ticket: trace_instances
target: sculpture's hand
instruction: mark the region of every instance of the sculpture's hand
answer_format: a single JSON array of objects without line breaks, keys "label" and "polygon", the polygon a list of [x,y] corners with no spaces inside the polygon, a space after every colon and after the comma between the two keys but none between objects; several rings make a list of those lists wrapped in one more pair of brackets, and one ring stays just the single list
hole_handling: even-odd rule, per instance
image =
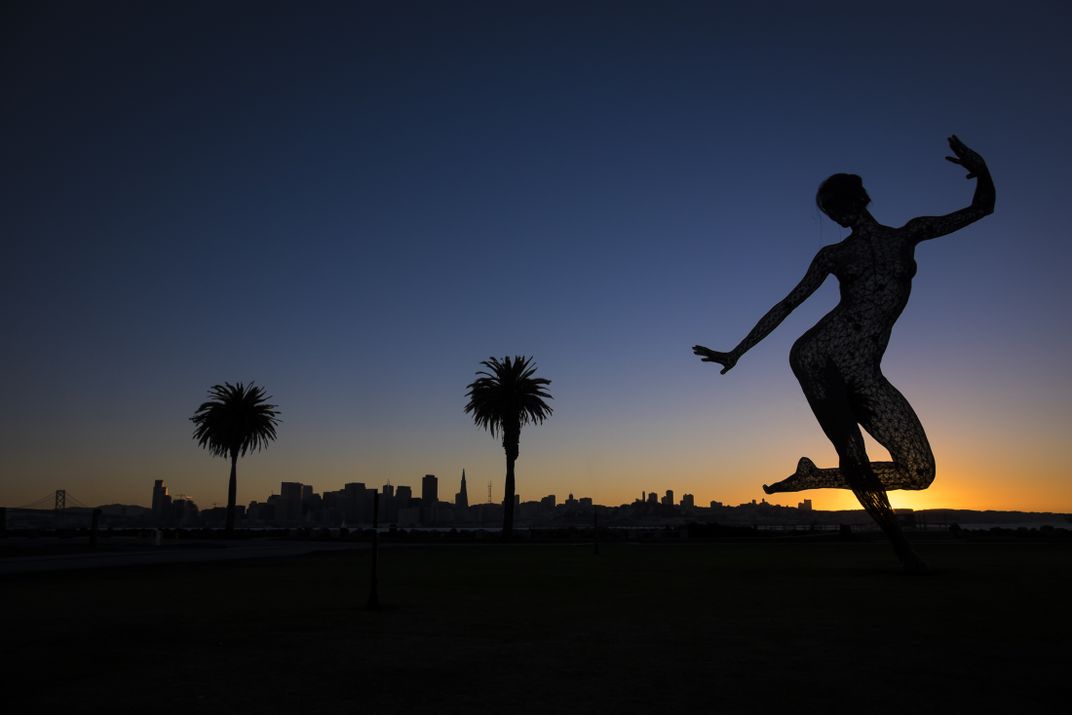
[{"label": "sculpture's hand", "polygon": [[949,156],[945,157],[948,161],[961,166],[968,170],[968,174],[966,178],[971,179],[980,174],[988,171],[986,164],[981,156],[961,142],[956,135],[952,135],[948,140],[949,146],[956,156]]},{"label": "sculpture's hand", "polygon": [[711,362],[719,364],[724,367],[719,374],[724,374],[734,367],[738,359],[737,355],[731,351],[728,353],[715,351],[700,345],[694,345],[693,350],[694,354],[699,355],[704,362]]}]

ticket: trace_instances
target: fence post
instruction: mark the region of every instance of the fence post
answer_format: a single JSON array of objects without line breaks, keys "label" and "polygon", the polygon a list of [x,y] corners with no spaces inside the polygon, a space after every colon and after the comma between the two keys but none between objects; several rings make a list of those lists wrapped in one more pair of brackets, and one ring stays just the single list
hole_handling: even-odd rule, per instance
[{"label": "fence post", "polygon": [[370,610],[375,610],[379,609],[378,588],[378,515],[379,493],[374,491],[373,498],[373,530],[371,546],[370,571],[370,590],[366,607]]}]

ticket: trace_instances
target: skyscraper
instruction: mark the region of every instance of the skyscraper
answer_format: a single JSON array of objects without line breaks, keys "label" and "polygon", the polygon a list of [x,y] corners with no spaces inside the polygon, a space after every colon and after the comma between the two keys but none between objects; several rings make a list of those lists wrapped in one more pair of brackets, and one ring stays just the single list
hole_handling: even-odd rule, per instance
[{"label": "skyscraper", "polygon": [[438,484],[437,477],[432,474],[426,474],[422,480],[422,495],[420,507],[420,523],[423,525],[433,525],[438,523],[439,514],[438,505]]},{"label": "skyscraper", "polygon": [[437,477],[433,474],[426,474],[422,480],[422,505],[427,506],[433,506],[438,503],[438,482]]},{"label": "skyscraper", "polygon": [[161,479],[155,480],[152,495],[152,514],[154,521],[158,524],[165,520],[170,514],[171,499],[168,494],[168,489],[166,483]]},{"label": "skyscraper", "polygon": [[302,513],[303,484],[298,482],[281,482],[280,497],[275,518],[278,523],[291,523],[300,521]]},{"label": "skyscraper", "polygon": [[463,509],[467,509],[469,505],[468,501],[465,471],[463,468],[460,490],[456,495],[455,500],[455,506]]}]

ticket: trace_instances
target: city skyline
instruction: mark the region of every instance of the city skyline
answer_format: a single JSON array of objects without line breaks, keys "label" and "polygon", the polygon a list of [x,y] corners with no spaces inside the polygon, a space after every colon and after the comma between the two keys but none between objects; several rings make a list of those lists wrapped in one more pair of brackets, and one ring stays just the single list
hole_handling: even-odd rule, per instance
[{"label": "city skyline", "polygon": [[[998,188],[997,210],[986,221],[919,249],[911,303],[895,329],[883,368],[919,413],[937,457],[937,478],[926,492],[891,492],[893,506],[1072,511],[1072,483],[1063,459],[1072,397],[1067,269],[1072,257],[1062,206],[1072,101],[1062,88],[1072,53],[1062,33],[1070,11],[1056,2],[981,8],[973,4],[904,4],[886,9],[880,24],[837,3],[732,8],[691,2],[607,7],[550,3],[531,8],[479,2],[462,7],[341,5],[264,7],[23,5],[5,14],[3,76],[13,110],[3,114],[6,262],[0,289],[6,347],[0,381],[8,406],[0,417],[0,505],[21,505],[63,488],[89,503],[143,503],[145,480],[163,479],[202,503],[226,503],[227,464],[197,449],[188,421],[210,385],[255,379],[283,413],[277,441],[238,463],[238,502],[288,480],[320,484],[410,480],[468,469],[471,497],[483,502],[487,480],[503,495],[503,449],[464,414],[465,388],[484,359],[528,354],[552,383],[555,415],[522,431],[516,486],[520,495],[583,492],[601,503],[622,503],[660,483],[707,500],[746,503],[808,456],[822,467],[837,461],[786,364],[790,345],[838,300],[831,280],[726,376],[697,362],[692,344],[728,351],[800,279],[818,248],[845,235],[813,205],[818,183],[837,170],[862,174],[877,220],[894,225],[967,206],[974,186],[943,159],[952,132],[985,155]],[[811,498],[817,508],[856,508],[848,492],[820,490],[767,497],[780,505]]]},{"label": "city skyline", "polygon": [[[266,495],[238,500],[237,507],[244,511],[250,506],[267,504],[280,497],[285,497],[288,487],[302,490],[302,500],[331,493],[341,494],[349,488],[356,487],[388,497],[404,493],[406,500],[420,504],[427,496],[426,487],[436,494],[435,504],[464,508],[491,506],[502,507],[502,499],[495,499],[492,481],[483,492],[483,499],[469,500],[467,493],[467,475],[463,467],[458,492],[449,497],[450,487],[439,496],[441,478],[436,474],[424,474],[419,478],[420,496],[413,496],[415,487],[408,483],[384,482],[347,482],[316,491],[316,485],[303,482],[283,481]],[[602,503],[575,490],[567,490],[564,500],[558,492],[531,497],[515,493],[515,503],[530,504],[555,504],[576,503],[611,509],[644,503],[687,508],[744,507],[750,505],[766,505],[804,510],[863,511],[856,503],[837,508],[817,509],[810,491],[799,492],[797,500],[786,499],[786,493],[781,500],[767,502],[769,494],[736,503],[715,498],[698,500],[694,494],[661,487],[644,491],[638,496],[618,502]],[[148,504],[136,500],[129,502],[101,502],[96,506],[134,506],[148,509],[155,514],[159,514],[161,497],[190,503],[203,513],[207,510],[225,511],[227,505],[217,502],[201,503],[192,495],[182,491],[172,494],[166,480],[155,479]],[[48,508],[59,497],[51,492],[34,501],[35,506],[19,505],[17,509],[31,508],[36,509]],[[91,507],[66,490],[56,490],[63,492],[65,499],[82,508]],[[939,510],[992,511],[975,510],[965,507],[924,507]],[[994,509],[995,512],[1033,513],[1041,510]],[[1061,514],[1061,510],[1045,510],[1041,513]],[[897,507],[902,510],[913,511],[912,507]]]},{"label": "city skyline", "polygon": [[[465,529],[498,530],[504,504],[493,501],[469,503],[466,491],[465,471],[453,499],[440,499],[438,475],[424,474],[419,497],[409,485],[346,483],[341,489],[316,491],[314,485],[287,481],[266,498],[236,505],[237,527],[241,529],[288,528],[329,528],[373,526],[409,529],[460,527]],[[810,499],[803,499],[794,506],[777,506],[762,499],[734,505],[715,500],[697,505],[693,494],[683,493],[678,500],[673,489],[643,492],[627,504],[601,504],[586,496],[549,494],[532,500],[515,494],[515,504],[522,526],[542,528],[594,526],[597,508],[606,527],[665,526],[672,524],[740,524],[742,519],[756,525],[759,518],[766,527],[828,529],[844,521],[856,509],[820,516]],[[46,524],[77,528],[77,519],[90,517],[96,525],[101,514],[106,515],[105,528],[231,529],[229,510],[216,504],[204,508],[186,494],[171,494],[166,481],[158,479],[153,482],[150,505],[113,503],[89,506],[62,490],[31,505],[0,509],[4,527],[33,528]],[[902,516],[912,519],[909,509]],[[1040,514],[1049,519],[1060,515]],[[1017,512],[1021,518],[1032,515]]]},{"label": "city skyline", "polygon": [[[312,489],[315,494],[346,489],[348,485],[355,484],[390,496],[399,488],[413,490],[413,485],[407,483],[386,481],[376,486],[376,482],[348,482],[337,485],[337,489],[330,487],[322,487],[320,492],[315,491],[317,484],[287,480],[279,483],[279,489],[270,491],[266,496],[248,498],[245,502],[239,500],[238,505],[264,501],[269,498],[282,495],[286,486],[295,484]],[[502,499],[495,499],[493,490],[482,491],[483,499],[469,500],[467,490],[467,477],[463,467],[460,479],[460,490],[450,498],[436,497],[440,503],[468,505],[501,504]],[[149,503],[138,501],[130,502],[129,505],[148,507],[156,511],[159,494],[185,500],[189,500],[200,505],[199,500],[193,495],[181,490],[171,495],[172,486],[162,479],[154,479]],[[645,501],[645,497],[653,497],[657,494],[661,494],[660,501],[667,495],[678,494],[674,489],[642,490],[640,498],[634,498],[632,502]],[[537,502],[548,497],[558,497],[557,492],[528,499],[519,493],[514,496],[522,501]],[[694,495],[682,491],[680,494],[683,501],[675,502],[681,506],[694,501]],[[420,479],[422,485],[430,476],[438,483],[444,481],[438,474],[424,474]],[[573,498],[577,490],[568,490],[568,498]],[[210,509],[221,506],[218,502],[211,502]],[[583,495],[577,499],[592,499]],[[712,498],[709,502],[722,502]],[[494,481],[487,486],[493,487]],[[811,501],[805,498],[801,501]]]},{"label": "city skyline", "polygon": [[[315,492],[314,485],[282,481],[278,493],[237,506],[237,527],[255,535],[283,529],[292,536],[326,539],[349,537],[349,529],[363,530],[376,525],[382,530],[417,536],[429,529],[432,537],[446,530],[500,532],[504,506],[498,502],[469,503],[465,497],[465,476],[453,500],[440,498],[437,475],[422,476],[420,497],[407,485],[347,483],[340,489]],[[550,494],[533,500],[514,496],[518,529],[545,533],[592,529],[597,526],[614,530],[660,529],[679,538],[682,534],[725,534],[724,529],[744,529],[754,536],[763,531],[820,532],[850,529],[877,531],[880,527],[861,509],[819,510],[808,497],[792,505],[777,505],[763,499],[735,504],[712,500],[706,504],[697,504],[694,495],[671,490],[644,492],[626,504],[601,504],[586,496]],[[217,505],[203,508],[186,495],[171,495],[164,480],[154,480],[151,508],[135,504],[103,504],[93,507],[62,491],[44,498],[36,504],[0,509],[3,525],[9,529],[105,529],[109,535],[136,530],[143,537],[148,529],[170,529],[175,534],[208,536],[228,530],[228,508]],[[898,524],[916,533],[957,533],[961,528],[971,531],[1016,530],[1016,534],[1067,530],[1072,514],[939,508],[919,510],[897,509]]]}]

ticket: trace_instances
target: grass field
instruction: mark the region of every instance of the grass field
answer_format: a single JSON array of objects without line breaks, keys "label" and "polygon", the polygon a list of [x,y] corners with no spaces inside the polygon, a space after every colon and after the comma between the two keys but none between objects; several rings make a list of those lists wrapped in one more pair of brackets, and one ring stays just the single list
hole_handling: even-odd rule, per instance
[{"label": "grass field", "polygon": [[4,596],[5,702],[17,711],[87,712],[101,708],[147,712],[650,712],[685,709],[727,713],[808,710],[880,712],[1041,712],[1055,696],[1069,704],[1071,545],[1067,540],[1048,543],[947,540],[918,547],[931,569],[921,577],[904,576],[882,542],[744,542],[660,545],[611,544],[595,556],[590,545],[397,546],[380,551],[382,611],[366,611],[368,552],[347,552],[290,559],[27,575],[0,580]]}]

